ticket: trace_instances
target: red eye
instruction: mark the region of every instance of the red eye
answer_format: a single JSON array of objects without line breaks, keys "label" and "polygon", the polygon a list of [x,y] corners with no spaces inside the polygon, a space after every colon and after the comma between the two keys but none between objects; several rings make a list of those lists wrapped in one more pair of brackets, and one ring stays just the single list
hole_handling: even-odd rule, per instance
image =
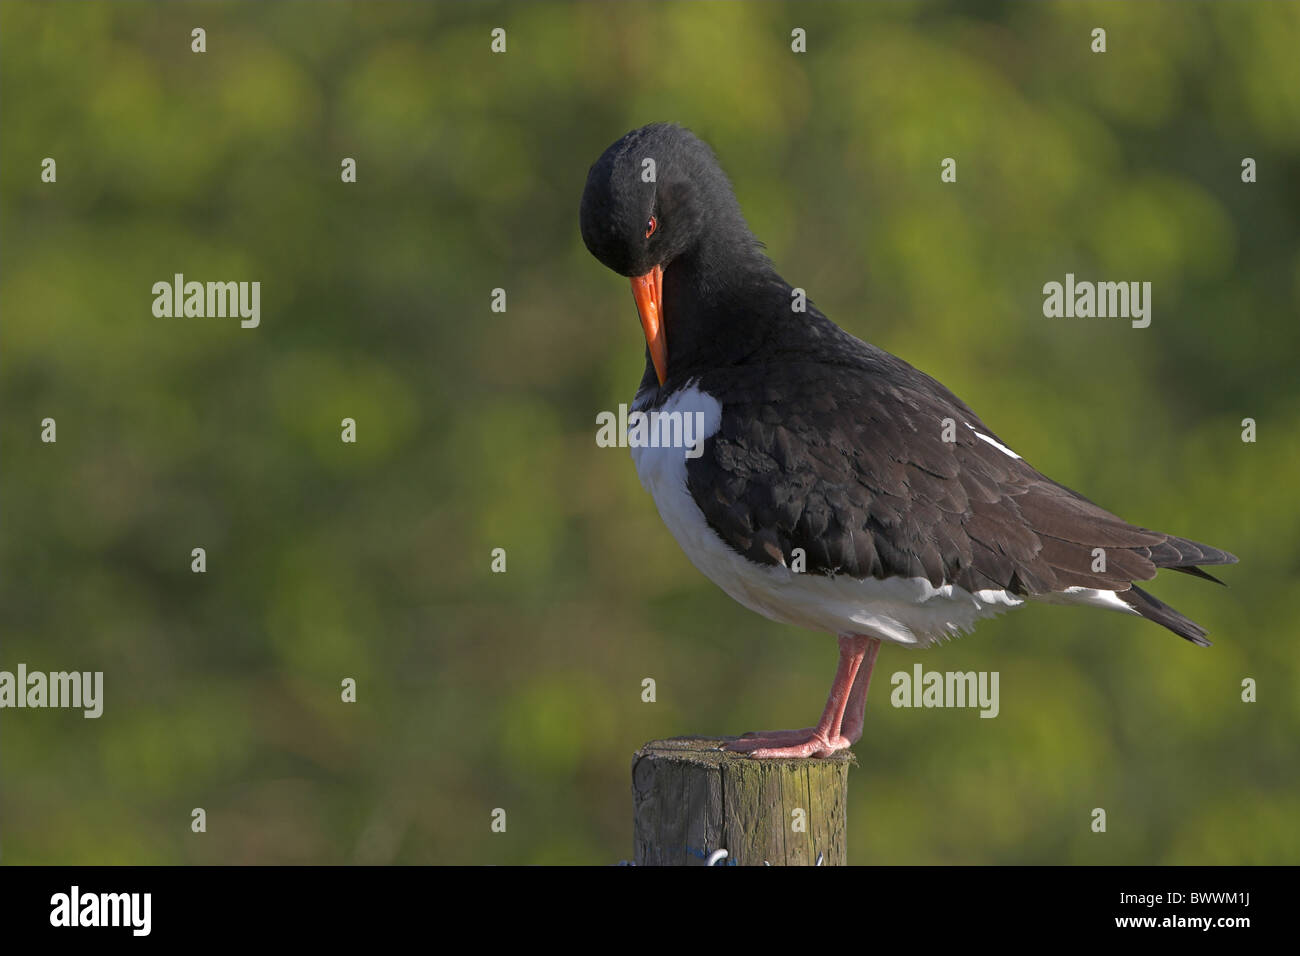
[{"label": "red eye", "polygon": [[657,221],[655,217],[651,217],[647,222],[646,226],[645,237],[648,238],[654,233],[657,227]]}]

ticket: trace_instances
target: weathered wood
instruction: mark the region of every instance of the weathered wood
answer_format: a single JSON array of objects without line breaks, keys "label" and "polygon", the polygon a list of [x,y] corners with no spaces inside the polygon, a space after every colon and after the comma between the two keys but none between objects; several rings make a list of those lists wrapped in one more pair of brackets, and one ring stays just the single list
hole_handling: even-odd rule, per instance
[{"label": "weathered wood", "polygon": [[[758,760],[718,749],[727,738],[675,738],[647,743],[634,756],[632,769],[634,804],[634,862],[638,865],[704,865],[713,850],[727,849],[726,865],[817,865],[844,865],[846,861],[847,773],[853,757],[846,751],[826,759],[786,760]],[[805,811],[798,829],[796,810]]]}]

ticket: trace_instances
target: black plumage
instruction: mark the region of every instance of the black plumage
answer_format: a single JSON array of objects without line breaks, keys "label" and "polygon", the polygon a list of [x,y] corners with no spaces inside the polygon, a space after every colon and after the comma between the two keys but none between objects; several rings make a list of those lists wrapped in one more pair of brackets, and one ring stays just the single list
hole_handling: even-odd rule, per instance
[{"label": "black plumage", "polygon": [[[688,488],[714,531],[748,560],[769,565],[788,563],[796,547],[805,551],[808,573],[882,579],[895,576],[926,578],[935,587],[952,582],[968,590],[1005,589],[1019,595],[1040,595],[1075,587],[1121,591],[1167,567],[1209,577],[1196,566],[1231,563],[1236,558],[1218,549],[1128,523],[976,436],[977,432],[1004,444],[972,411],[936,381],[888,354],[844,334],[822,338],[817,352],[792,363],[782,348],[769,349],[770,365],[748,362],[700,373],[696,386],[723,404],[721,429],[705,443],[702,456],[687,463]],[[1205,631],[1140,591],[1142,597],[1127,601],[1139,613],[1200,644]],[[803,317],[773,316],[774,322],[827,322],[818,312]],[[1103,549],[1105,571],[1094,571],[1096,547]]]}]

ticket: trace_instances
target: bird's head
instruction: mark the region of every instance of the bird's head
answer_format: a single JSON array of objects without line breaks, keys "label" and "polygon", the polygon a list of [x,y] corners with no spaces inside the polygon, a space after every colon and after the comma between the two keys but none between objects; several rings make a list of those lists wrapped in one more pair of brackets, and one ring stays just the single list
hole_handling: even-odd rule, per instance
[{"label": "bird's head", "polygon": [[663,273],[675,261],[696,252],[705,238],[736,225],[748,236],[733,190],[709,146],[689,131],[676,125],[661,123],[635,129],[610,146],[590,169],[581,203],[580,223],[583,240],[590,252],[611,270],[630,278],[646,341],[661,385],[667,375],[667,346],[663,310]]}]

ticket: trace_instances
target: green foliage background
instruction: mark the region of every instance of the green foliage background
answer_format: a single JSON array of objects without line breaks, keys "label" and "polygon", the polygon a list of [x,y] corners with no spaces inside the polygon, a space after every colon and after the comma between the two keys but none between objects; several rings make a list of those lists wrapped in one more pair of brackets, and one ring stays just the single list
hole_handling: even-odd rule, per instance
[{"label": "green foliage background", "polygon": [[[1243,3],[801,4],[5,3],[0,4],[0,602],[0,668],[104,670],[105,716],[32,710],[0,712],[0,820],[8,863],[612,863],[631,854],[630,753],[652,737],[805,725],[818,714],[835,660],[834,638],[770,623],[735,604],[689,566],[639,485],[626,452],[595,447],[595,413],[630,400],[645,358],[628,286],[584,251],[575,214],[588,166],[621,133],[652,120],[681,121],[713,144],[771,257],[832,319],[942,379],[1035,466],[1133,521],[1236,551],[1227,590],[1166,573],[1152,590],[1209,628],[1215,647],[1202,651],[1143,621],[1093,611],[1032,606],[933,652],[884,648],[851,787],[851,860],[888,863],[1294,863],[1300,861],[1296,583],[1300,569],[1296,365],[1300,334],[1300,5]],[[1000,671],[1001,716],[890,708],[888,675],[919,661],[928,669]],[[1043,318],[1041,286],[1065,275],[1153,281],[1154,324]],[[262,324],[152,317],[150,285],[173,276],[262,281]],[[508,28],[508,54],[488,52],[493,26]],[[491,548],[508,549],[508,574],[489,573]],[[358,679],[359,703],[339,703],[342,677]],[[359,183],[340,183],[341,157],[357,158]],[[343,416],[359,421],[356,446],[338,441]],[[958,184],[940,184],[939,161],[958,159]],[[809,53],[790,53],[791,27],[807,29]],[[1092,27],[1108,29],[1108,53],[1089,52]],[[208,549],[207,574],[189,572],[192,547]],[[43,417],[58,419],[58,444],[38,440]],[[43,157],[57,158],[57,185],[38,181]],[[1259,183],[1240,182],[1242,157],[1258,160]],[[190,833],[191,808],[207,809],[208,833]],[[508,313],[488,311],[495,286],[508,289]],[[1258,680],[1259,703],[1240,702],[1242,678]],[[1109,833],[1090,832],[1092,808],[1108,810]],[[190,53],[192,27],[207,29],[207,54]],[[1259,421],[1258,444],[1239,440],[1244,417]],[[488,831],[495,807],[508,810],[507,834]],[[657,679],[658,703],[639,700],[645,676]]]}]

